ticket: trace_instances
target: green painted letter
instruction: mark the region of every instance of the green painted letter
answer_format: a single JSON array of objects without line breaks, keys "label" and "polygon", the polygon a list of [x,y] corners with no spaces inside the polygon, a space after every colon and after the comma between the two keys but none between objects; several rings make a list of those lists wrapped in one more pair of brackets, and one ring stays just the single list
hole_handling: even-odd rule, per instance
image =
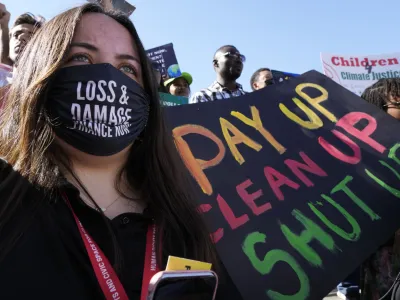
[{"label": "green painted letter", "polygon": [[331,236],[328,234],[320,227],[311,220],[306,217],[299,211],[295,209],[292,211],[292,215],[299,221],[303,224],[306,229],[301,232],[300,235],[294,233],[284,224],[281,225],[281,229],[285,236],[289,242],[303,257],[307,259],[309,263],[315,266],[322,267],[322,261],[320,257],[315,250],[308,245],[311,241],[315,239],[323,246],[333,252],[335,248],[335,243]]},{"label": "green painted letter", "polygon": [[[365,169],[365,171],[369,177],[370,177],[385,189],[387,190],[395,196],[399,198],[400,198],[400,190],[397,189],[390,186],[370,172],[368,169]],[[392,171],[399,180],[400,178],[400,174],[392,167],[384,161],[380,160],[379,162],[386,167]]]},{"label": "green painted letter", "polygon": [[354,193],[346,184],[351,181],[354,178],[350,176],[346,176],[344,180],[343,180],[332,189],[331,194],[333,194],[339,191],[342,191],[357,205],[366,213],[370,216],[371,220],[375,221],[380,219],[380,216],[378,215],[358,197],[354,194]]},{"label": "green painted letter", "polygon": [[245,239],[242,248],[252,265],[262,276],[270,273],[277,262],[285,262],[294,270],[298,277],[300,282],[300,289],[296,294],[290,295],[284,295],[275,291],[269,290],[266,292],[269,298],[275,300],[288,300],[307,299],[310,291],[310,284],[307,275],[293,257],[288,253],[282,250],[275,249],[268,252],[262,261],[257,256],[255,249],[255,245],[258,243],[266,243],[266,235],[259,232],[252,232]]},{"label": "green painted letter", "polygon": [[344,209],[341,205],[336,202],[331,198],[323,194],[320,196],[329,203],[339,211],[352,226],[352,232],[348,233],[338,226],[334,224],[322,213],[311,203],[309,203],[309,206],[313,212],[317,215],[324,224],[341,237],[349,241],[357,241],[360,237],[361,233],[361,229],[358,223],[354,217],[348,213],[348,211]]},{"label": "green painted letter", "polygon": [[400,143],[395,144],[391,149],[390,149],[388,157],[392,159],[398,164],[400,165],[400,159],[396,156],[396,152],[399,147],[400,149]]}]

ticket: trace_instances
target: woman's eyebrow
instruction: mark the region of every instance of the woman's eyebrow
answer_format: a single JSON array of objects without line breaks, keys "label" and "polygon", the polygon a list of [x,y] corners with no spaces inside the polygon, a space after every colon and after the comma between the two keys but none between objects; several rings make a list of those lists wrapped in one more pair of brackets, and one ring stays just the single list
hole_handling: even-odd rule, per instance
[{"label": "woman's eyebrow", "polygon": [[131,55],[127,54],[120,54],[115,57],[118,59],[126,59],[135,61],[140,64],[140,60],[137,58]]},{"label": "woman's eyebrow", "polygon": [[92,51],[98,51],[98,48],[91,44],[82,42],[73,42],[75,43],[71,43],[71,48],[74,47],[80,47],[85,48]]}]

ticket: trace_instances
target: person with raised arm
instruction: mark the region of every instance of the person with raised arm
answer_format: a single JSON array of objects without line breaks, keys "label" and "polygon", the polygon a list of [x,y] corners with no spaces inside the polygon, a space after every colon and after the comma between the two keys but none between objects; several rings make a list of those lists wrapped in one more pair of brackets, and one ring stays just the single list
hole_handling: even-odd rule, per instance
[{"label": "person with raised arm", "polygon": [[29,13],[25,13],[17,17],[11,29],[9,28],[10,14],[4,4],[0,3],[0,63],[13,66],[24,49],[27,43],[35,32],[43,25],[44,19],[41,17],[37,17]]}]

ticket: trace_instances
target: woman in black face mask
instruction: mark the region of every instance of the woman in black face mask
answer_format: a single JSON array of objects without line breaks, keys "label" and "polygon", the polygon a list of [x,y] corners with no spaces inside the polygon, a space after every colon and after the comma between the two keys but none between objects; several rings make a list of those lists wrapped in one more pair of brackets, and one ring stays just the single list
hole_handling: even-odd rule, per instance
[{"label": "woman in black face mask", "polygon": [[193,196],[187,187],[190,181],[164,124],[154,77],[142,45],[134,27],[127,17],[104,12],[98,5],[89,4],[65,12],[47,23],[30,41],[20,60],[21,69],[15,75],[0,122],[0,155],[4,158],[0,171],[0,299],[138,299],[157,268],[164,269],[168,254],[216,263],[216,256],[205,225],[197,211]]}]

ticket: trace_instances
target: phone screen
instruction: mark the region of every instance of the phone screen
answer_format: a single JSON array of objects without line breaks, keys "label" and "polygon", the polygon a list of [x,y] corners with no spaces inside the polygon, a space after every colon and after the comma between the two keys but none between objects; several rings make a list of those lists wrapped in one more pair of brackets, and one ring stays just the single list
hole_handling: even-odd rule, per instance
[{"label": "phone screen", "polygon": [[213,300],[214,292],[217,284],[216,279],[217,278],[209,276],[211,277],[197,277],[175,278],[168,278],[163,280],[157,285],[154,296],[153,300]]}]

